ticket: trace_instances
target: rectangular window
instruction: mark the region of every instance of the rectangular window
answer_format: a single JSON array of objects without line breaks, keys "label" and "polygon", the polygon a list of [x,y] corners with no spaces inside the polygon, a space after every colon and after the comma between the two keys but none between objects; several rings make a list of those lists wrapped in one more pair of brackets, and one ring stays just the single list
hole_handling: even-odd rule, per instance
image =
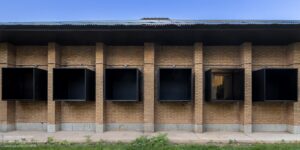
[{"label": "rectangular window", "polygon": [[139,70],[135,68],[107,68],[105,71],[105,98],[106,100],[115,101],[138,101],[140,96],[140,91],[139,86],[140,82],[139,81],[140,79],[139,74]]},{"label": "rectangular window", "polygon": [[47,100],[47,71],[45,70],[40,69],[36,68],[2,68],[2,99],[5,100],[20,100],[24,101],[33,100]]},{"label": "rectangular window", "polygon": [[79,101],[94,100],[95,98],[95,72],[91,70],[83,68],[54,68],[53,71],[53,96],[54,100],[61,101]]},{"label": "rectangular window", "polygon": [[162,101],[188,101],[192,100],[192,69],[188,68],[175,68],[177,69],[171,68],[160,68],[159,71],[159,78],[158,76],[159,82],[159,100]]},{"label": "rectangular window", "polygon": [[265,68],[267,69],[262,69],[254,71],[253,74],[253,78],[252,82],[253,88],[253,100],[256,101],[297,101],[298,90],[297,86],[298,82],[298,70],[296,69],[280,68]]},{"label": "rectangular window", "polygon": [[206,100],[211,101],[222,101],[243,100],[244,98],[244,70],[242,69],[211,69],[205,72],[205,96]]},{"label": "rectangular window", "polygon": [[213,79],[212,84],[213,85],[212,90],[212,98],[215,99],[231,99],[232,91],[232,75],[229,73],[217,73],[213,75]]}]

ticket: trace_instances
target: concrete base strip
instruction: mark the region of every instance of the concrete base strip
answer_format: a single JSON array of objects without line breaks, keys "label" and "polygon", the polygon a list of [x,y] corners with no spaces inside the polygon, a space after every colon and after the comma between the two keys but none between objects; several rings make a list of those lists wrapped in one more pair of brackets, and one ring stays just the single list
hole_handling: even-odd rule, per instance
[{"label": "concrete base strip", "polygon": [[66,123],[58,124],[36,123],[17,123],[12,125],[8,124],[0,124],[0,131],[4,132],[9,131],[17,130],[22,131],[42,131],[55,132],[60,130],[65,131],[94,131],[98,132],[111,131],[143,131],[147,132],[162,131],[185,131],[201,133],[201,132],[214,131],[222,131],[237,132],[241,131],[245,133],[251,133],[251,131],[256,132],[288,132],[296,134],[300,134],[300,126],[291,125],[283,124],[254,124],[250,125],[230,124],[206,124],[202,125],[188,124],[154,124],[132,123],[111,123],[103,125],[104,124],[86,123]]},{"label": "concrete base strip", "polygon": [[47,123],[16,123],[16,130],[23,131],[47,131]]},{"label": "concrete base strip", "polygon": [[64,131],[95,131],[95,123],[62,123],[61,126],[61,130]]},{"label": "concrete base strip", "polygon": [[236,132],[240,131],[240,124],[205,124],[204,127],[204,131],[229,131]]},{"label": "concrete base strip", "polygon": [[195,123],[194,128],[194,132],[197,133],[202,133],[203,131],[203,125],[196,125]]},{"label": "concrete base strip", "polygon": [[194,124],[155,124],[155,131],[193,131],[194,129]]},{"label": "concrete base strip", "polygon": [[60,129],[60,125],[56,124],[47,124],[47,132],[53,133],[59,131]]},{"label": "concrete base strip", "polygon": [[134,123],[108,123],[110,124],[105,124],[105,131],[143,131],[144,129],[144,124]]},{"label": "concrete base strip", "polygon": [[295,134],[300,134],[300,126],[294,125],[288,125],[288,132]]},{"label": "concrete base strip", "polygon": [[97,124],[96,122],[95,127],[95,131],[98,133],[103,133],[104,131],[104,125],[102,124]]},{"label": "concrete base strip", "polygon": [[16,128],[15,124],[0,124],[0,131],[3,132],[14,131]]},{"label": "concrete base strip", "polygon": [[252,133],[252,124],[248,124],[244,125],[240,125],[240,131],[246,133]]},{"label": "concrete base strip", "polygon": [[284,132],[288,131],[287,129],[287,125],[285,124],[254,124],[252,125],[253,129],[253,132]]},{"label": "concrete base strip", "polygon": [[155,125],[152,123],[144,123],[144,132],[155,132]]}]

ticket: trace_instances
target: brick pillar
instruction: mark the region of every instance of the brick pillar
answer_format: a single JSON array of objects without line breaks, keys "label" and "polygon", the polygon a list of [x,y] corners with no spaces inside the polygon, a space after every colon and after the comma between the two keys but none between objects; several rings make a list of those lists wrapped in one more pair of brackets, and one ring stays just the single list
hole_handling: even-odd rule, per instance
[{"label": "brick pillar", "polygon": [[300,134],[300,101],[299,103],[300,97],[300,58],[300,43],[296,43],[289,45],[289,47],[288,52],[290,57],[289,60],[293,68],[297,68],[298,70],[298,101],[293,103],[290,103],[288,109],[288,116],[289,120],[288,125],[288,132],[295,134]]},{"label": "brick pillar", "polygon": [[154,112],[155,94],[155,44],[153,43],[145,43],[144,46],[144,132],[154,132]]},{"label": "brick pillar", "polygon": [[95,121],[96,132],[100,132],[100,133],[104,132],[104,85],[104,81],[105,57],[105,45],[102,43],[96,43],[96,97],[95,118],[96,116]]},{"label": "brick pillar", "polygon": [[60,122],[61,106],[61,102],[57,102],[53,101],[53,68],[58,67],[60,63],[60,54],[59,45],[55,43],[48,43],[48,103],[48,115],[47,113],[48,118],[47,131],[50,132],[55,132],[59,130],[60,130]]},{"label": "brick pillar", "polygon": [[201,43],[195,43],[194,46],[194,75],[195,73],[194,79],[195,83],[194,110],[194,132],[199,133],[203,132],[203,103],[204,99],[203,92],[204,94],[203,83],[203,75],[204,77],[203,70],[203,44]]},{"label": "brick pillar", "polygon": [[248,42],[246,42],[241,45],[241,62],[242,66],[245,70],[244,89],[244,101],[243,105],[241,109],[242,113],[241,120],[241,126],[240,130],[244,132],[245,133],[251,133],[252,131],[252,44]]},{"label": "brick pillar", "polygon": [[15,64],[15,51],[14,47],[10,44],[6,43],[0,43],[0,87],[0,96],[1,100],[0,103],[0,131],[10,131],[15,130],[15,102],[13,101],[7,102],[9,101],[3,101],[2,98],[2,68],[12,66],[16,65]]}]

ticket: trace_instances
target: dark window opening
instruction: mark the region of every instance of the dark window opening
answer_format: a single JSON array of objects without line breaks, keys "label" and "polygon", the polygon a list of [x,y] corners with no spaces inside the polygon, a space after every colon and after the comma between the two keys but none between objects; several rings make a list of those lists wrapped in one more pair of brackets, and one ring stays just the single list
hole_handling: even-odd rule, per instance
[{"label": "dark window opening", "polygon": [[139,100],[140,92],[139,86],[140,82],[140,74],[138,69],[134,68],[124,68],[120,69],[114,68],[109,68],[105,70],[105,99],[107,100],[122,101],[137,101]]},{"label": "dark window opening", "polygon": [[207,101],[222,101],[243,100],[244,98],[244,70],[242,69],[211,69],[205,72],[205,97]]},{"label": "dark window opening", "polygon": [[159,79],[158,84],[159,82],[159,89],[158,87],[159,93],[159,100],[162,101],[188,101],[192,100],[192,69],[176,68],[177,69],[166,68],[163,68],[159,69]]},{"label": "dark window opening", "polygon": [[298,72],[297,69],[273,69],[270,68],[266,69],[261,69],[253,72],[253,100],[256,101],[297,101],[297,76]]},{"label": "dark window opening", "polygon": [[47,100],[47,71],[45,70],[40,69],[36,68],[2,68],[2,99],[5,100],[24,100],[22,101],[29,100]]},{"label": "dark window opening", "polygon": [[91,70],[83,68],[54,68],[53,71],[53,99],[55,100],[70,101],[79,101],[94,100],[95,98],[95,72]]}]

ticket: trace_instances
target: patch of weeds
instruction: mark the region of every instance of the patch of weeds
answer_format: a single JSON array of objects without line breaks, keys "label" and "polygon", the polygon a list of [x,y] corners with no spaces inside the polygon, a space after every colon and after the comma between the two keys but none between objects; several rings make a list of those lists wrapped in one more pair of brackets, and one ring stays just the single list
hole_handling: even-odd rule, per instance
[{"label": "patch of weeds", "polygon": [[30,141],[30,143],[37,143],[37,140],[32,138]]},{"label": "patch of weeds", "polygon": [[47,143],[48,144],[52,144],[56,143],[54,137],[48,137],[47,140],[46,144]]},{"label": "patch of weeds", "polygon": [[26,138],[21,138],[21,142],[24,143],[26,143],[27,139],[26,141]]},{"label": "patch of weeds", "polygon": [[91,136],[90,135],[86,135],[85,138],[85,142],[88,143],[92,143]]},{"label": "patch of weeds", "polygon": [[71,145],[71,143],[69,142],[70,141],[64,140],[57,143],[60,145]]},{"label": "patch of weeds", "polygon": [[171,145],[168,139],[166,134],[160,134],[160,135],[153,137],[142,136],[136,139],[136,140],[129,144],[129,149],[141,149],[145,150],[160,149],[169,149],[167,148]]},{"label": "patch of weeds", "polygon": [[238,142],[234,139],[230,139],[228,143],[229,144],[237,144]]}]

